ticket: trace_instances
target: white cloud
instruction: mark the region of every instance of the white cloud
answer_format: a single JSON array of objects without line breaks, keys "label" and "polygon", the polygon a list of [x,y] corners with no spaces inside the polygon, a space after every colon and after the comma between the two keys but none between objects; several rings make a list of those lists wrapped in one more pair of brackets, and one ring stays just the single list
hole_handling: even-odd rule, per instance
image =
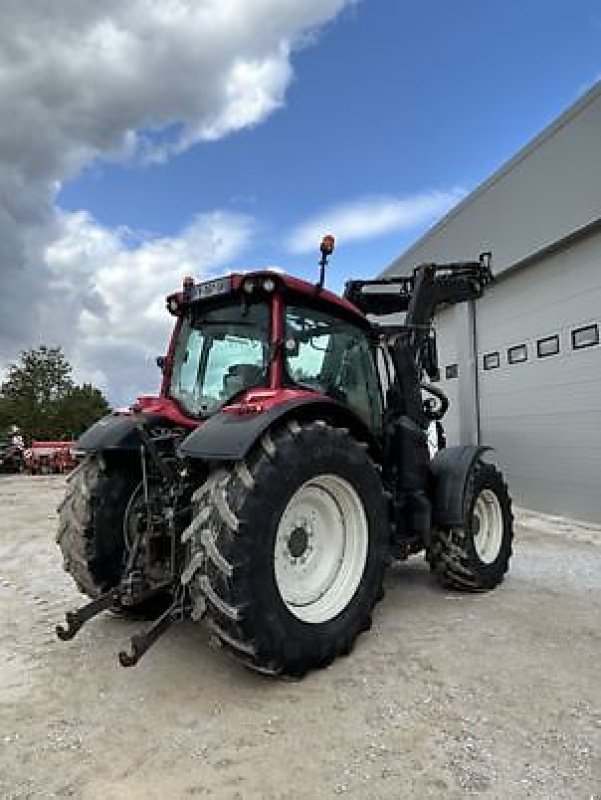
[{"label": "white cloud", "polygon": [[10,109],[0,130],[0,153],[14,156],[12,163],[23,168],[27,159],[29,171],[64,177],[97,155],[131,153],[139,139],[137,131],[173,131],[170,145],[178,150],[202,139],[214,139],[261,121],[284,102],[284,94],[292,76],[290,53],[306,40],[307,35],[339,13],[349,0],[209,0],[172,0],[150,3],[145,0],[63,3],[7,1],[3,8],[3,24],[0,30],[0,97],[3,109]]},{"label": "white cloud", "polygon": [[[99,318],[113,313],[118,290],[128,287],[130,302],[147,315],[158,272],[182,271],[186,263],[196,263],[209,230],[222,230],[216,217],[202,216],[180,236],[132,245],[126,231],[106,231],[85,215],[63,216],[54,203],[61,184],[97,158],[164,160],[198,142],[212,140],[259,123],[283,104],[293,73],[291,56],[353,0],[127,0],[60,2],[4,0],[0,30],[0,108],[4,109],[0,131],[0,370],[21,348],[50,339],[64,344],[98,335]],[[210,240],[217,263],[232,241],[231,229],[225,244]],[[90,356],[87,367],[93,375],[105,367],[98,359],[93,365]],[[141,332],[133,323],[125,333],[130,343]]]},{"label": "white cloud", "polygon": [[249,217],[223,212],[200,215],[177,236],[145,239],[132,246],[132,232],[126,229],[112,230],[102,227],[84,211],[60,216],[61,233],[46,250],[46,260],[51,276],[49,286],[54,296],[60,298],[61,320],[51,320],[48,315],[55,311],[42,312],[41,329],[52,327],[54,335],[64,327],[62,335],[67,343],[68,354],[76,364],[78,379],[91,381],[110,392],[112,398],[122,402],[132,399],[141,388],[156,388],[158,381],[154,358],[166,348],[173,320],[165,309],[165,296],[181,287],[182,276],[206,277],[238,257],[247,245],[253,231],[253,222]]},{"label": "white cloud", "polygon": [[465,191],[458,189],[446,192],[431,192],[402,198],[388,197],[367,197],[339,204],[323,211],[301,224],[289,234],[287,245],[291,253],[303,253],[315,250],[324,234],[330,232],[334,234],[340,242],[349,242],[369,239],[433,222],[442,216],[464,196]]}]

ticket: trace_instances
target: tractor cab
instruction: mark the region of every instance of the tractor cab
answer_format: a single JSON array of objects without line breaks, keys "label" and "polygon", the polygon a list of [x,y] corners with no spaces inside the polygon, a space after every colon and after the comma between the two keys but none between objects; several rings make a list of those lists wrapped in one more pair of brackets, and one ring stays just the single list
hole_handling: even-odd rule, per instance
[{"label": "tractor cab", "polygon": [[312,283],[268,271],[234,274],[222,279],[196,284],[186,278],[182,292],[168,296],[167,307],[177,320],[168,355],[162,362],[164,370],[162,395],[175,402],[183,414],[199,422],[230,406],[253,402],[257,390],[269,390],[272,401],[291,397],[291,392],[316,394],[345,406],[358,416],[369,429],[379,432],[382,425],[382,398],[373,353],[374,345],[369,322],[352,304]]}]

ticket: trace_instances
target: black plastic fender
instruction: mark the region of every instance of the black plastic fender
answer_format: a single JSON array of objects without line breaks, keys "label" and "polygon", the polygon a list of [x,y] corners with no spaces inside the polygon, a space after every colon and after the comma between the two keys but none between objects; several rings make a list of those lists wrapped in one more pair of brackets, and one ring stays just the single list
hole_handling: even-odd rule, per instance
[{"label": "black plastic fender", "polygon": [[140,419],[140,415],[111,414],[102,418],[84,432],[74,445],[74,451],[91,452],[106,450],[139,450],[141,443],[140,436],[136,426]]},{"label": "black plastic fender", "polygon": [[300,421],[307,418],[328,420],[348,428],[373,448],[378,447],[373,435],[359,417],[345,406],[335,401],[318,396],[314,398],[306,397],[293,399],[277,405],[265,411],[253,414],[236,414],[223,411],[211,417],[185,439],[178,448],[178,455],[195,459],[237,461],[243,459],[258,439],[277,422],[283,422],[285,417],[293,414]]},{"label": "black plastic fender", "polygon": [[434,480],[433,507],[433,520],[435,525],[444,527],[461,526],[465,521],[465,513],[464,504],[465,490],[470,473],[477,459],[485,452],[494,449],[488,446],[481,446],[463,445],[465,446],[450,447],[438,452],[432,460],[430,466],[430,470]]}]

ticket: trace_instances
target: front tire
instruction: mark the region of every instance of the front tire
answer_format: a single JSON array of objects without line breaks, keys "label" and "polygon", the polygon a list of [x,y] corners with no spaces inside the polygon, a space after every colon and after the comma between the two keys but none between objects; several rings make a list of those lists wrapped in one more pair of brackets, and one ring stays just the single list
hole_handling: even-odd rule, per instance
[{"label": "front tire", "polygon": [[182,579],[189,584],[195,617],[205,616],[216,641],[249,667],[262,672],[300,677],[313,668],[325,667],[338,656],[350,652],[358,635],[370,627],[373,605],[383,596],[382,581],[387,559],[389,535],[386,509],[379,475],[365,448],[347,432],[318,421],[303,425],[294,422],[265,436],[247,459],[226,470],[217,470],[195,494],[194,517],[183,538],[190,543],[190,561]]},{"label": "front tire", "polygon": [[434,531],[427,555],[431,570],[444,587],[465,591],[478,592],[489,591],[501,583],[508,569],[512,552],[513,530],[513,517],[511,509],[511,500],[501,474],[493,465],[478,460],[473,468],[466,487],[464,502],[465,523],[461,528],[457,528]]}]

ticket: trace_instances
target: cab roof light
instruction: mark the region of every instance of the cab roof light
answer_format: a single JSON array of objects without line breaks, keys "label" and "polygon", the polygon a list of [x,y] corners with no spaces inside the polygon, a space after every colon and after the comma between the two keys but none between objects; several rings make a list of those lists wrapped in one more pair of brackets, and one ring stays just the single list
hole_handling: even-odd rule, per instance
[{"label": "cab roof light", "polygon": [[320,245],[321,258],[318,263],[320,270],[319,279],[316,288],[319,292],[323,288],[325,279],[325,270],[328,264],[328,259],[333,253],[335,246],[335,237],[331,234],[326,234],[322,239]]},{"label": "cab roof light", "polygon": [[320,246],[320,251],[322,255],[327,257],[332,254],[335,248],[335,237],[331,234],[326,234],[322,239]]}]

